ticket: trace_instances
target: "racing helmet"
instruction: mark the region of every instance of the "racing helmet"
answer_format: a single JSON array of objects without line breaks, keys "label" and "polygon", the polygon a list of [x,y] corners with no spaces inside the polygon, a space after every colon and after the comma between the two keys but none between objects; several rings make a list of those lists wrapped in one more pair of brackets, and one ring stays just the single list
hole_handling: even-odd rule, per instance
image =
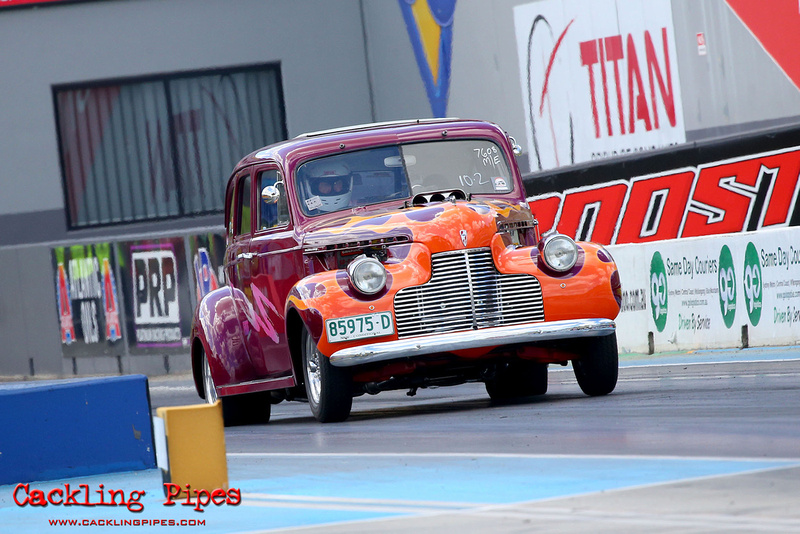
[{"label": "racing helmet", "polygon": [[316,209],[325,213],[339,210],[349,206],[352,192],[352,178],[349,168],[342,162],[327,162],[323,160],[309,163],[306,173],[306,202],[309,209]]}]

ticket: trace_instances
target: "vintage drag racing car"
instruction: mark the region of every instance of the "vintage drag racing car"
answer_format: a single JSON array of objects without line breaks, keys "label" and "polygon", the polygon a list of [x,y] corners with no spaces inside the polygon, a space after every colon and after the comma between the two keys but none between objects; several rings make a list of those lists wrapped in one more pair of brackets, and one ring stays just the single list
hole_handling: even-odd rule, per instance
[{"label": "vintage drag racing car", "polygon": [[238,162],[227,185],[225,271],[228,284],[205,295],[195,311],[190,349],[197,392],[211,404],[221,398],[226,424],[268,421],[272,404],[286,400],[307,400],[315,419],[326,423],[348,418],[354,397],[388,390],[421,388],[482,381],[491,399],[505,399],[546,393],[548,364],[572,364],[580,388],[589,396],[609,394],[617,383],[618,357],[614,320],[620,310],[621,286],[616,264],[604,247],[554,233],[541,235],[527,201],[513,151],[520,149],[499,126],[481,121],[442,119],[372,124],[308,134],[258,150]]}]

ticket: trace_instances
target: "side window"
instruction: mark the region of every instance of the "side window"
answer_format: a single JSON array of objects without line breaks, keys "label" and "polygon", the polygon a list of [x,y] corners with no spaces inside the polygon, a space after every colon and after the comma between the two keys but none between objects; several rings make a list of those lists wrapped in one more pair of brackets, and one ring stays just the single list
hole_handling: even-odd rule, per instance
[{"label": "side window", "polygon": [[239,229],[236,235],[249,234],[251,230],[251,180],[249,175],[240,181],[237,191],[238,203],[240,217],[239,222]]},{"label": "side window", "polygon": [[[260,208],[259,223],[259,229],[262,230],[289,225],[289,219],[288,207],[285,189],[281,174],[275,169],[262,171],[259,175],[259,204]],[[279,191],[279,196],[276,202],[270,202],[263,199],[261,194],[267,186],[274,186]]]},{"label": "side window", "polygon": [[234,237],[237,226],[236,209],[236,200],[235,187],[230,195],[228,216],[227,227],[228,238],[231,239]]}]

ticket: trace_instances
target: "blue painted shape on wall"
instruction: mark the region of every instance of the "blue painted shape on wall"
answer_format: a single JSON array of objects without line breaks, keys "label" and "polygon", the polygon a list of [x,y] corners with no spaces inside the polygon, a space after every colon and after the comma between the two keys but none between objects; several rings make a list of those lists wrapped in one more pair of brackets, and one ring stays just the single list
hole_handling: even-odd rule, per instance
[{"label": "blue painted shape on wall", "polygon": [[156,468],[147,377],[142,374],[116,377],[0,384],[0,485],[126,471]]},{"label": "blue painted shape on wall", "polygon": [[[403,16],[434,117],[446,117],[450,81],[450,69],[452,54],[453,22],[456,0],[398,0]],[[424,18],[429,23],[420,24],[418,17]],[[415,18],[415,10],[419,16]]]}]

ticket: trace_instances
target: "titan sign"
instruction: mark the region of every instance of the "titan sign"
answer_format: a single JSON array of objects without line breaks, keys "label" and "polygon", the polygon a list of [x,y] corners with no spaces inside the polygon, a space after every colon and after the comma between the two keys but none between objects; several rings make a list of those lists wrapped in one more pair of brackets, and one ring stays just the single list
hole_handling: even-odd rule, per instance
[{"label": "titan sign", "polygon": [[545,0],[515,7],[514,14],[521,82],[525,105],[530,169],[540,170],[683,143],[685,136],[670,2],[665,0],[632,1],[598,0]]},{"label": "titan sign", "polygon": [[639,243],[678,238],[734,233],[789,226],[797,198],[800,168],[800,147],[796,147],[649,175],[574,188],[530,198],[529,202],[543,232],[555,227],[560,232],[578,239],[607,244]]}]

